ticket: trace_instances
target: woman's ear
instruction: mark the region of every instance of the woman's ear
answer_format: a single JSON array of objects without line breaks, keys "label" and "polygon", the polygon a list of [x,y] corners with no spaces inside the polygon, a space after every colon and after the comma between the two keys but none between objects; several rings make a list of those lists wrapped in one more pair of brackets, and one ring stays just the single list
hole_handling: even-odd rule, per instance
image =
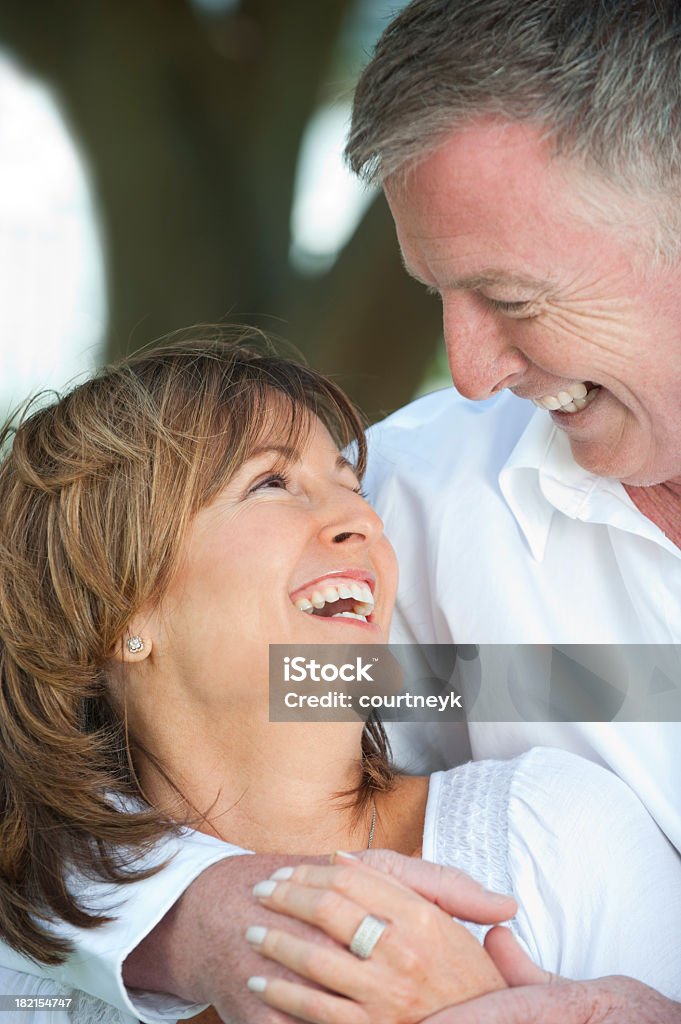
[{"label": "woman's ear", "polygon": [[152,648],[152,640],[148,631],[137,631],[131,626],[114,646],[111,657],[122,663],[140,663],[150,656]]}]

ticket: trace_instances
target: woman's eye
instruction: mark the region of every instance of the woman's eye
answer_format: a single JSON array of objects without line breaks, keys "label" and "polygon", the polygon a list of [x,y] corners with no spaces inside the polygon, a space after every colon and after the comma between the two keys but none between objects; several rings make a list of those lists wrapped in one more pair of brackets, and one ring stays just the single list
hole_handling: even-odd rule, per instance
[{"label": "woman's eye", "polygon": [[360,495],[366,502],[368,499],[368,495],[360,485],[356,486],[358,487],[353,488],[354,493]]},{"label": "woman's eye", "polygon": [[256,483],[248,492],[253,493],[263,489],[287,489],[289,481],[287,477],[280,473],[273,473]]}]

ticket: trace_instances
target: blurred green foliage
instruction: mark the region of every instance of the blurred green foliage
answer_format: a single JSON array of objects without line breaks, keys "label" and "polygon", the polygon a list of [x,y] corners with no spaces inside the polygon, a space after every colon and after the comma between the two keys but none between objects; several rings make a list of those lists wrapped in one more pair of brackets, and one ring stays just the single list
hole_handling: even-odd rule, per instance
[{"label": "blurred green foliage", "polygon": [[85,3],[75,0],[5,0],[0,7],[0,42],[53,90],[88,165],[99,211],[106,258],[109,313],[107,352],[112,358],[168,332],[198,322],[251,323],[292,341],[315,366],[334,374],[373,419],[409,400],[433,366],[440,335],[440,308],[402,270],[391,219],[382,195],[373,200],[334,264],[311,273],[291,263],[291,212],[301,140],[313,114],[323,103],[351,95],[353,82],[376,35],[399,4],[378,0],[109,0]]}]

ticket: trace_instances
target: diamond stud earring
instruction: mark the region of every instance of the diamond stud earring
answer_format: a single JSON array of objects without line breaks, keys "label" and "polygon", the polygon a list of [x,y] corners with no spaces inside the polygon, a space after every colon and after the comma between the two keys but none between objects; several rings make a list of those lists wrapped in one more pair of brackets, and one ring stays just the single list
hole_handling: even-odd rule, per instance
[{"label": "diamond stud earring", "polygon": [[144,642],[140,636],[135,635],[128,638],[127,643],[128,651],[132,654],[140,653],[144,648]]}]

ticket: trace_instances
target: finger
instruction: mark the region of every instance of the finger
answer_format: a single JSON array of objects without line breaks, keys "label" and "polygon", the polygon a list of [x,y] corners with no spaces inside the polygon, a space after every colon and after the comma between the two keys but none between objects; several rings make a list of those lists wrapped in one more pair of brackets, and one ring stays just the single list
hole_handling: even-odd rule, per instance
[{"label": "finger", "polygon": [[365,909],[348,899],[339,892],[326,888],[315,888],[289,881],[270,881],[254,886],[253,893],[263,905],[270,909],[316,926],[343,946],[348,946],[361,922],[366,915]]},{"label": "finger", "polygon": [[464,872],[452,867],[446,867],[399,854],[388,850],[372,850],[361,852],[350,857],[340,852],[334,855],[334,861],[357,869],[371,867],[391,876],[395,880],[439,906],[449,914],[465,920],[483,924],[496,923],[510,919],[517,911],[517,904],[513,897],[487,890]]},{"label": "finger", "polygon": [[366,1001],[376,987],[371,984],[371,965],[346,952],[304,940],[278,929],[264,929],[255,927],[247,930],[246,937],[256,950],[264,956],[290,969],[299,975],[337,993],[362,1002]]},{"label": "finger", "polygon": [[501,927],[495,927],[488,932],[484,941],[484,946],[506,982],[509,986],[520,986],[547,983],[553,980],[562,980],[537,966],[523,950],[509,929]]},{"label": "finger", "polygon": [[282,979],[257,977],[249,979],[248,986],[257,996],[270,1006],[311,1024],[369,1024],[368,1018],[364,1010],[357,1003],[302,985]]},{"label": "finger", "polygon": [[408,888],[375,870],[354,870],[346,866],[323,866],[302,864],[286,873],[277,870],[272,877],[272,881],[288,876],[290,882],[316,889],[329,890],[339,893],[363,909],[387,921],[402,920],[411,906],[424,905],[423,899]]}]

